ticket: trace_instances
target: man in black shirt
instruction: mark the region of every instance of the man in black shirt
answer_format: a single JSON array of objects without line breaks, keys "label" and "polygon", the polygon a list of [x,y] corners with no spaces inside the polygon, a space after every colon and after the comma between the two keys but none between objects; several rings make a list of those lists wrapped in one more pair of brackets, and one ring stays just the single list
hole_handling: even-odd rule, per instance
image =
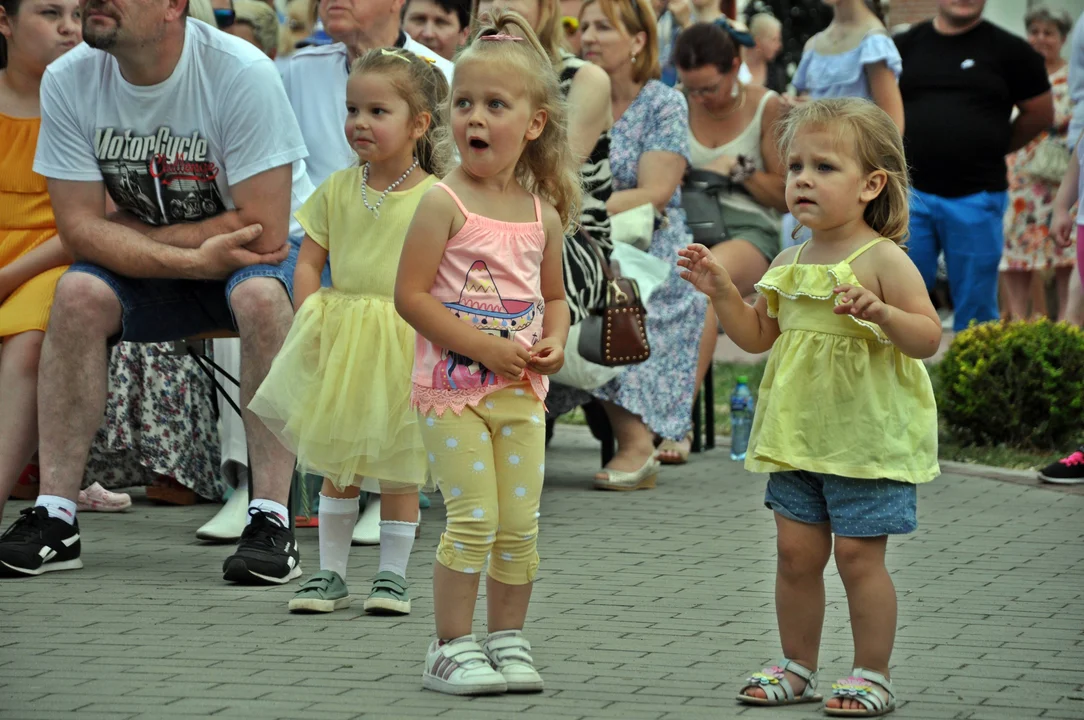
[{"label": "man in black shirt", "polygon": [[[912,258],[930,287],[935,282],[938,253],[944,251],[955,312],[955,330],[965,329],[972,320],[983,322],[999,318],[997,298],[998,268],[1003,246],[1002,222],[1008,200],[1005,155],[1019,149],[1053,123],[1053,104],[1043,58],[1022,39],[982,19],[985,0],[939,0],[939,12],[933,20],[920,23],[895,38],[904,64],[900,82],[905,114],[905,144],[912,171],[913,188],[909,244]],[[1015,120],[1010,120],[1014,107],[1019,111]]]}]

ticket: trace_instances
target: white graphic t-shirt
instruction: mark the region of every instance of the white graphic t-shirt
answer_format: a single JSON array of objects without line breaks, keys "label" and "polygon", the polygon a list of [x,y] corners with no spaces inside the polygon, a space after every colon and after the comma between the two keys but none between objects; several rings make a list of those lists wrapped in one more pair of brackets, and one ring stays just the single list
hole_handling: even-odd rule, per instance
[{"label": "white graphic t-shirt", "polygon": [[[357,156],[345,134],[346,110],[346,87],[348,76],[348,56],[346,46],[341,43],[322,46],[312,46],[299,50],[280,66],[287,95],[300,125],[310,153],[306,162],[309,177],[315,186],[319,186],[333,173],[357,163]],[[454,65],[404,34],[403,49],[433,61],[451,83]]]},{"label": "white graphic t-shirt", "polygon": [[170,78],[153,86],[134,86],[122,78],[116,59],[83,43],[49,65],[41,83],[41,127],[33,170],[48,178],[77,181],[102,181],[116,205],[146,223],[156,226],[199,221],[234,208],[229,187],[265,171],[288,164],[294,166],[291,215],[313,191],[305,169],[306,148],[273,61],[250,44],[194,19],[187,20],[184,50]]}]

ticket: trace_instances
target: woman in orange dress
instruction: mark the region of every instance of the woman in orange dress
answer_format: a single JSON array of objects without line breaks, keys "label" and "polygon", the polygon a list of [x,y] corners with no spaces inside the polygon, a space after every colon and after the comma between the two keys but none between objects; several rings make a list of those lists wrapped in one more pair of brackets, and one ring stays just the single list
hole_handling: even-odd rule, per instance
[{"label": "woman in orange dress", "polygon": [[32,167],[40,123],[39,88],[46,66],[81,41],[81,20],[78,0],[0,0],[0,409],[0,514],[19,473],[33,456],[37,445],[37,410],[36,399],[38,362],[56,285],[70,260],[58,237],[45,178],[33,172]]}]

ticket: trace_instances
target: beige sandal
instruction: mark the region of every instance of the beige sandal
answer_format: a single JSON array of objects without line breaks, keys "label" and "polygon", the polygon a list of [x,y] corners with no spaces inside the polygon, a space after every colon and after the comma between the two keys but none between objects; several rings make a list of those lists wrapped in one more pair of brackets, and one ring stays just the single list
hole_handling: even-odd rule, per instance
[{"label": "beige sandal", "polygon": [[641,489],[652,489],[656,487],[656,482],[660,464],[653,454],[638,471],[631,472],[603,469],[597,474],[606,478],[595,477],[594,487],[599,490],[624,491],[633,491]]},{"label": "beige sandal", "polygon": [[[689,431],[684,440],[678,441],[667,439],[663,440],[659,445],[656,451],[656,457],[662,465],[682,465],[687,463],[690,454],[693,437],[693,433]],[[677,456],[676,460],[659,457],[664,453],[669,453]],[[687,447],[682,447],[685,442],[689,444]]]}]

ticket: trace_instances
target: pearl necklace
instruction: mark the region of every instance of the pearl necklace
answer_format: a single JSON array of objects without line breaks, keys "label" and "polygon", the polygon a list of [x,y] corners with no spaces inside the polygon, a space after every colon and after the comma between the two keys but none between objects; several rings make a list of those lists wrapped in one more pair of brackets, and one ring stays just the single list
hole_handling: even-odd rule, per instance
[{"label": "pearl necklace", "polygon": [[375,205],[371,206],[368,201],[367,196],[367,188],[370,169],[370,163],[366,162],[363,168],[362,179],[362,197],[365,208],[372,212],[375,218],[379,218],[379,209],[388,195],[397,187],[404,182],[414,169],[418,167],[419,161],[415,155],[412,165],[394,182],[383,191],[379,197]]}]

